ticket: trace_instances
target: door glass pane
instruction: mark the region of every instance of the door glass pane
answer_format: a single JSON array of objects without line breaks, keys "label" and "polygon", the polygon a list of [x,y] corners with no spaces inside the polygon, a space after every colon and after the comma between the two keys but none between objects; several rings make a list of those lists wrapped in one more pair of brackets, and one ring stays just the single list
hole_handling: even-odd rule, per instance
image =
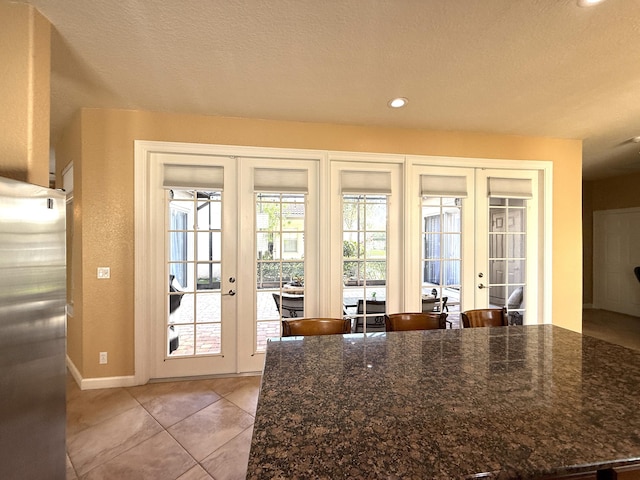
[{"label": "door glass pane", "polygon": [[192,324],[182,325],[176,324],[172,324],[168,327],[169,351],[172,357],[189,356],[193,356],[195,351],[194,334],[194,325]]},{"label": "door glass pane", "polygon": [[200,355],[209,354],[215,354],[220,353],[221,349],[220,341],[221,335],[221,323],[208,323],[204,324],[196,324],[196,336],[199,340],[196,347],[196,354]]},{"label": "door glass pane", "polygon": [[344,314],[353,320],[352,324],[355,332],[385,331],[384,316],[386,311],[387,257],[387,234],[388,214],[387,197],[383,195],[343,195],[343,294]]},{"label": "door glass pane", "polygon": [[168,228],[167,233],[168,250],[167,254],[169,277],[167,296],[168,311],[167,320],[167,357],[179,357],[218,354],[222,354],[221,335],[221,309],[220,282],[222,266],[221,255],[222,242],[221,217],[222,192],[208,192],[192,190],[172,190],[167,193]]},{"label": "door glass pane", "polygon": [[421,220],[422,230],[422,267],[421,282],[422,310],[426,312],[437,311],[445,312],[452,328],[458,328],[460,324],[460,301],[462,292],[461,275],[461,241],[462,237],[461,224],[462,203],[460,199],[452,197],[438,197],[424,196],[422,200]]},{"label": "door glass pane", "polygon": [[220,287],[221,265],[219,262],[208,262],[206,263],[197,263],[196,272],[197,270],[197,290],[202,291],[206,290],[219,289]]},{"label": "door glass pane", "polygon": [[215,260],[219,261],[221,258],[221,232],[216,232],[209,231],[205,232],[197,232],[197,255],[198,259],[207,261],[211,260]]},{"label": "door glass pane", "polygon": [[525,200],[506,198],[491,198],[489,204],[489,296],[490,308],[500,308],[506,305],[509,315],[509,319],[511,323],[521,324],[525,315],[524,298],[526,275],[525,269],[526,261],[526,207]]},{"label": "door glass pane", "polygon": [[460,284],[460,260],[446,260],[442,262],[442,284],[448,287],[454,287]]},{"label": "door glass pane", "polygon": [[524,234],[516,235],[518,234],[512,234],[507,237],[508,258],[524,258],[525,254],[525,238]]},{"label": "door glass pane", "polygon": [[196,297],[195,322],[201,324],[215,322],[220,322],[221,315],[220,312],[220,294],[215,292],[210,293],[201,291]]},{"label": "door glass pane", "polygon": [[271,193],[257,193],[255,202],[256,230],[256,352],[265,351],[267,338],[279,336],[281,318],[304,317],[305,273],[305,194]]},{"label": "door glass pane", "polygon": [[197,203],[196,230],[200,231],[205,230],[221,230],[221,192],[210,192],[198,192],[199,200]]}]

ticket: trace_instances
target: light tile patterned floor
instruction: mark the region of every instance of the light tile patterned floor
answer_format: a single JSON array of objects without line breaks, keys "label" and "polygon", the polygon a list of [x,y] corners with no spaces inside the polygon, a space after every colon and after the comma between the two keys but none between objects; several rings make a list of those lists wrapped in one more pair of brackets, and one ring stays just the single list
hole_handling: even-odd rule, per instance
[{"label": "light tile patterned floor", "polygon": [[[243,377],[156,383],[138,387],[80,391],[69,374],[67,384],[67,480],[115,479],[186,480],[232,480],[245,478],[260,381],[260,377]],[[598,310],[584,310],[583,315],[583,333],[632,348],[640,350],[640,318]]]},{"label": "light tile patterned floor", "polygon": [[67,381],[67,479],[90,480],[98,479],[209,480],[232,480],[245,478],[260,381],[258,376],[152,383],[138,387],[80,391],[69,374]]},{"label": "light tile patterned floor", "polygon": [[640,317],[636,317],[597,309],[585,309],[583,312],[583,334],[593,336],[609,342],[621,345],[631,349],[640,350]]}]

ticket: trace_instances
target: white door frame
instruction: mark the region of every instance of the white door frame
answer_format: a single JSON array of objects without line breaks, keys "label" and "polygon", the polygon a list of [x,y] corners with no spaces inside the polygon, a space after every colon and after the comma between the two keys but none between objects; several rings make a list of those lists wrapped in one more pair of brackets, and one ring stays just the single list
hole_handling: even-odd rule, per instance
[{"label": "white door frame", "polygon": [[[407,156],[405,175],[406,194],[405,201],[405,217],[416,209],[416,199],[420,197],[420,186],[419,175],[428,167],[433,167],[435,173],[439,167],[444,170],[449,167],[462,168],[508,170],[525,170],[538,172],[537,193],[540,203],[538,211],[538,241],[540,254],[535,263],[538,268],[537,284],[538,302],[532,310],[537,310],[538,323],[551,324],[552,320],[552,217],[553,162],[548,161],[527,161],[449,157]],[[420,286],[418,282],[419,276],[416,269],[419,268],[420,261],[416,244],[420,240],[419,226],[412,222],[408,227],[409,235],[404,239],[407,256],[405,286],[405,304],[410,307],[419,304]],[[474,277],[472,281],[468,275],[476,269],[463,267],[463,282],[476,282]],[[461,304],[461,311],[465,308]]]},{"label": "white door frame", "polygon": [[[476,212],[476,250],[484,253],[475,257],[476,261],[475,274],[471,287],[475,290],[476,302],[480,302],[481,308],[488,308],[490,288],[477,288],[480,283],[489,285],[491,281],[491,275],[489,271],[488,246],[489,237],[490,211],[487,181],[490,177],[521,179],[527,178],[531,181],[533,198],[525,201],[525,230],[527,239],[536,238],[535,242],[525,241],[525,254],[526,262],[525,281],[526,287],[525,296],[527,301],[524,319],[524,324],[535,324],[539,321],[538,309],[541,301],[531,303],[530,299],[539,299],[538,290],[541,284],[540,275],[537,262],[539,252],[545,252],[540,244],[541,238],[538,232],[541,223],[536,223],[539,213],[539,205],[542,199],[539,198],[538,178],[537,171],[528,169],[518,170],[491,169],[483,168],[476,173],[476,193],[477,197]],[[484,278],[477,277],[482,271]]]},{"label": "white door frame", "polygon": [[[406,278],[416,260],[413,255],[416,237],[410,234],[412,223],[407,216],[412,209],[411,202],[416,195],[415,166],[485,168],[523,170],[537,170],[539,174],[538,184],[542,207],[539,212],[539,225],[541,253],[538,263],[540,269],[538,310],[541,323],[552,323],[552,209],[553,163],[549,161],[529,161],[384,154],[234,146],[147,141],[135,141],[134,156],[134,200],[135,218],[134,222],[135,284],[134,288],[135,384],[144,384],[149,380],[151,371],[149,359],[151,330],[150,312],[153,305],[153,300],[145,287],[153,281],[162,281],[163,276],[147,268],[151,257],[146,248],[150,241],[150,180],[148,175],[150,156],[154,153],[179,153],[199,155],[223,155],[235,158],[243,156],[247,157],[279,159],[288,158],[300,158],[315,159],[319,161],[319,194],[321,203],[328,204],[334,194],[330,184],[330,164],[332,160],[374,163],[384,162],[401,164],[404,172],[400,197],[403,203],[403,221],[406,227],[399,238],[400,244],[404,246],[404,260],[398,268],[405,281],[398,308],[405,308],[413,303],[411,291],[413,280]],[[318,254],[319,298],[329,298],[330,302],[319,305],[320,313],[327,314],[334,311],[341,302],[331,286],[331,269],[332,219],[329,208],[320,208],[319,217]]]},{"label": "white door frame", "polygon": [[[261,371],[264,363],[265,352],[256,351],[256,296],[255,223],[256,199],[254,187],[254,173],[256,168],[264,167],[285,172],[292,169],[307,171],[308,191],[305,206],[305,288],[317,292],[320,284],[319,271],[319,220],[318,165],[323,157],[315,153],[308,155],[295,157],[274,155],[268,158],[248,157],[240,158],[238,198],[240,215],[239,222],[237,292],[238,306],[237,310],[238,316],[238,372],[250,372]],[[320,295],[314,296],[305,295],[305,311],[310,315],[320,315]]]},{"label": "white door frame", "polygon": [[[319,161],[321,165],[326,164],[326,153],[310,150],[284,149],[184,143],[174,142],[134,141],[134,192],[135,226],[134,239],[135,257],[134,314],[135,350],[134,354],[135,368],[134,381],[136,385],[145,384],[152,376],[154,367],[151,358],[154,351],[153,338],[154,330],[152,324],[155,312],[157,316],[157,306],[152,292],[162,287],[158,282],[164,282],[164,266],[155,266],[153,260],[159,253],[153,250],[154,240],[151,236],[153,231],[152,226],[157,219],[151,218],[156,214],[150,202],[152,189],[157,187],[157,178],[151,178],[154,154],[179,154],[199,156],[229,157],[234,160],[241,158],[248,160],[262,159],[266,162],[276,160],[287,160],[293,163],[298,160],[312,160]],[[238,232],[240,253],[247,253],[241,247],[243,235],[245,240],[247,232]],[[246,185],[239,170],[234,180],[240,185]],[[233,284],[237,289],[249,287],[245,280],[245,285]],[[226,297],[225,301],[238,301],[236,297]],[[241,198],[234,198],[235,205],[240,205]],[[247,219],[239,219],[241,225],[247,225]],[[230,285],[221,284],[222,288],[228,290]],[[242,373],[236,364],[236,373]],[[324,183],[321,179],[320,183],[321,189]],[[254,365],[260,362],[249,362]],[[253,230],[247,234],[253,235]],[[238,272],[238,278],[243,276]],[[262,370],[260,365],[256,370]],[[241,195],[239,189],[237,196]]]},{"label": "white door frame", "polygon": [[386,307],[388,312],[403,311],[404,305],[402,281],[403,275],[404,256],[402,248],[402,240],[405,223],[402,200],[403,193],[402,184],[402,157],[392,155],[352,154],[334,154],[330,156],[331,165],[330,172],[330,209],[332,221],[327,230],[330,234],[329,242],[331,246],[330,265],[329,279],[330,289],[327,316],[334,317],[343,315],[343,283],[334,279],[342,279],[343,273],[343,209],[341,185],[341,172],[345,170],[367,172],[381,172],[388,173],[390,177],[391,193],[388,197],[387,240],[387,271],[386,284],[387,290]]},{"label": "white door frame", "polygon": [[[640,208],[632,208],[604,210],[595,211],[593,217],[593,307],[612,311],[634,316],[640,316],[640,285],[633,274],[633,268],[640,265],[640,251],[637,246],[640,242],[640,226],[633,222],[629,222],[629,216],[640,216]],[[616,228],[610,228],[610,223],[614,223],[623,228],[634,227],[626,231],[624,235]],[[613,264],[608,260],[615,260],[615,268],[612,272],[607,266]],[[620,272],[618,268],[624,266],[624,271]],[[607,235],[614,232],[613,236]]]}]

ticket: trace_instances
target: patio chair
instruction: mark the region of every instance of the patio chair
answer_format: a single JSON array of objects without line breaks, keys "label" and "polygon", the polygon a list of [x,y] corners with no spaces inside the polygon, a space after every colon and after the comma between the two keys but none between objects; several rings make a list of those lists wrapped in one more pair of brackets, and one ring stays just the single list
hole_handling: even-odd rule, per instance
[{"label": "patio chair", "polygon": [[177,288],[174,284],[178,284],[177,280],[173,274],[169,274],[169,289],[170,293],[169,300],[169,310],[170,314],[175,312],[181,304],[181,300],[185,293],[181,290]]},{"label": "patio chair", "polygon": [[448,297],[442,297],[442,309],[440,304],[440,298],[430,297],[426,298],[422,298],[422,312],[439,312],[442,310],[442,312],[448,312],[449,310],[447,305]]},{"label": "patio chair", "polygon": [[521,312],[511,310],[521,309],[523,302],[523,288],[524,287],[520,286],[513,291],[509,297],[507,301],[507,307],[509,311],[508,316],[508,321],[509,325],[523,325],[523,317]]},{"label": "patio chair", "polygon": [[[375,331],[385,331],[385,321],[386,303],[384,300],[380,301],[374,300],[366,300],[366,329],[368,332]],[[354,328],[354,332],[364,332],[364,311],[365,301],[361,299],[358,302],[357,309]],[[381,314],[372,316],[370,314]]]},{"label": "patio chair", "polygon": [[286,295],[274,292],[273,297],[277,308],[280,313],[282,318],[298,318],[304,316],[304,295]]}]

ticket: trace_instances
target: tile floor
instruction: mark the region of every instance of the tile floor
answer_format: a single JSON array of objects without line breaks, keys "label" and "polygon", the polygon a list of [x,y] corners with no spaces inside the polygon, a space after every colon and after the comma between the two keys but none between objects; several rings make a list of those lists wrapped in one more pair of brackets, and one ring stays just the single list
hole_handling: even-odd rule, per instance
[{"label": "tile floor", "polygon": [[640,317],[636,317],[597,309],[583,309],[583,334],[592,336],[636,350],[640,350]]},{"label": "tile floor", "polygon": [[[70,374],[67,381],[67,480],[119,479],[182,480],[228,480],[245,478],[255,412],[259,392],[260,376],[153,383],[138,387],[80,391]],[[599,310],[590,309],[583,312],[583,333],[632,348],[640,350],[640,318]]]},{"label": "tile floor", "polygon": [[245,478],[260,381],[260,376],[179,381],[149,384],[137,387],[80,391],[72,377],[67,376],[67,480],[119,479],[182,480],[228,480]]}]

